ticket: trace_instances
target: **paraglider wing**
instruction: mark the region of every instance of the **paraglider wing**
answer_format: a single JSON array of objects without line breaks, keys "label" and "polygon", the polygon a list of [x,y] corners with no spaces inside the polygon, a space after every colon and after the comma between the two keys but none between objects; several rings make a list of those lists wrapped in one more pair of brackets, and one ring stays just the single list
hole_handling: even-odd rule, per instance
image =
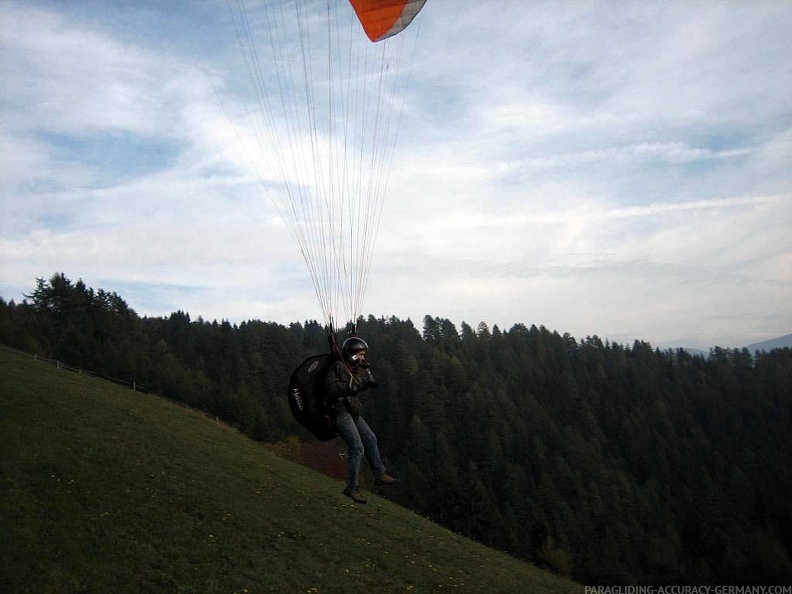
[{"label": "paraglider wing", "polygon": [[365,32],[371,41],[380,41],[399,33],[408,26],[424,5],[427,0],[350,0],[350,1]]}]

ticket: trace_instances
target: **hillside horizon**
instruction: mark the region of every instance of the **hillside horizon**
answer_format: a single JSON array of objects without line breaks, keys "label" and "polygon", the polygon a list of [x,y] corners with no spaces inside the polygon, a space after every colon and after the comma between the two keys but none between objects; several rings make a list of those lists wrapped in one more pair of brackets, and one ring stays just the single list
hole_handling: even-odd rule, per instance
[{"label": "hillside horizon", "polygon": [[[674,350],[681,349],[695,355],[707,355],[711,349],[717,348],[738,349],[746,348],[752,352],[759,350],[771,350],[775,348],[792,348],[792,332],[760,341],[750,341],[746,339],[736,341],[732,344],[712,344],[705,347],[691,347],[685,339],[674,339],[655,342],[636,335],[628,339],[614,339],[606,335],[599,336],[603,340],[617,344],[626,345],[636,341],[644,342],[662,350]],[[233,326],[237,327],[243,324],[260,323],[273,323],[286,328],[294,324],[319,324],[318,319],[306,318],[299,320],[293,320],[287,323],[253,317],[231,321],[231,318],[217,318],[209,319],[200,315],[195,315],[185,309],[177,308],[167,314],[151,315],[142,315],[141,318],[164,319],[174,315],[186,315],[191,320],[213,324],[229,323]],[[393,319],[402,322],[419,323],[410,317],[402,318],[394,315],[376,314],[361,315],[361,319],[372,317],[376,319]],[[509,329],[495,324],[491,325],[487,320],[481,320],[475,323],[475,327],[484,326],[505,330]],[[543,324],[537,324],[524,321],[512,324],[510,328],[523,325],[545,327]],[[598,336],[597,332],[588,332],[583,335],[573,336],[579,340],[593,336]],[[561,334],[572,334],[559,328],[548,328],[549,331]],[[17,303],[12,299],[6,300],[1,294],[0,300],[10,304]],[[437,318],[437,316],[427,313],[420,322],[427,318]],[[461,320],[460,325],[472,325],[468,321]],[[122,295],[112,292],[111,294],[123,299]],[[20,303],[26,302],[29,296],[26,295]],[[134,307],[129,308],[138,315]]]}]

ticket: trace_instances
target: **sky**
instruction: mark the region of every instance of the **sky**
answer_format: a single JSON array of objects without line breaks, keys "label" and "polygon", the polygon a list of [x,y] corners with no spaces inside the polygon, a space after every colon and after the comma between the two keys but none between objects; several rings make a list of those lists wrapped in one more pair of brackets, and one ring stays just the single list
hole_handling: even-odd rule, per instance
[{"label": "sky", "polygon": [[[628,344],[638,338],[659,347],[738,347],[792,332],[792,15],[792,3],[785,0],[731,1],[621,1],[429,0],[408,30],[415,42],[406,98],[389,173],[362,314],[412,320],[420,330],[425,315],[507,330],[518,323]],[[0,298],[21,302],[39,279],[58,273],[120,295],[139,315],[165,316],[177,309],[206,320],[299,322],[323,316],[298,246],[251,166],[232,113],[241,107],[223,2],[65,1],[5,0],[0,21]]]}]

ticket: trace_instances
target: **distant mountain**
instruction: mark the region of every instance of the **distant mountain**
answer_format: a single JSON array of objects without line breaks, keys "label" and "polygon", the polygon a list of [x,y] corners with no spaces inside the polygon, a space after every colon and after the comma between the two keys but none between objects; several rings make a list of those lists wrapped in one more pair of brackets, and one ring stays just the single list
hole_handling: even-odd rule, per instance
[{"label": "distant mountain", "polygon": [[792,334],[788,334],[783,336],[765,341],[751,344],[746,347],[750,352],[761,351],[769,351],[778,348],[792,348]]},{"label": "distant mountain", "polygon": [[701,349],[685,347],[677,347],[694,356],[702,356],[707,357],[709,352]]},{"label": "distant mountain", "polygon": [[[792,334],[788,334],[776,338],[747,345],[745,347],[749,352],[753,353],[759,351],[770,351],[779,348],[792,348]],[[709,355],[709,350],[679,346],[671,346],[672,350],[681,349],[692,355],[700,355],[706,357]],[[743,347],[730,347],[740,349]]]}]

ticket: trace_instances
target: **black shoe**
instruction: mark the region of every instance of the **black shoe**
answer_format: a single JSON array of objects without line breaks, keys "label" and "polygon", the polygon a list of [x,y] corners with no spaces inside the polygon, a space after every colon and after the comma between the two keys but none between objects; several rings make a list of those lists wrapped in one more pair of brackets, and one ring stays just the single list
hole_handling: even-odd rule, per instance
[{"label": "black shoe", "polygon": [[383,474],[375,478],[375,484],[380,485],[393,485],[398,483],[399,479],[391,476],[385,471]]},{"label": "black shoe", "polygon": [[358,487],[350,488],[351,487],[346,487],[343,492],[343,494],[351,498],[355,502],[361,504],[367,503],[367,499],[363,495]]}]

